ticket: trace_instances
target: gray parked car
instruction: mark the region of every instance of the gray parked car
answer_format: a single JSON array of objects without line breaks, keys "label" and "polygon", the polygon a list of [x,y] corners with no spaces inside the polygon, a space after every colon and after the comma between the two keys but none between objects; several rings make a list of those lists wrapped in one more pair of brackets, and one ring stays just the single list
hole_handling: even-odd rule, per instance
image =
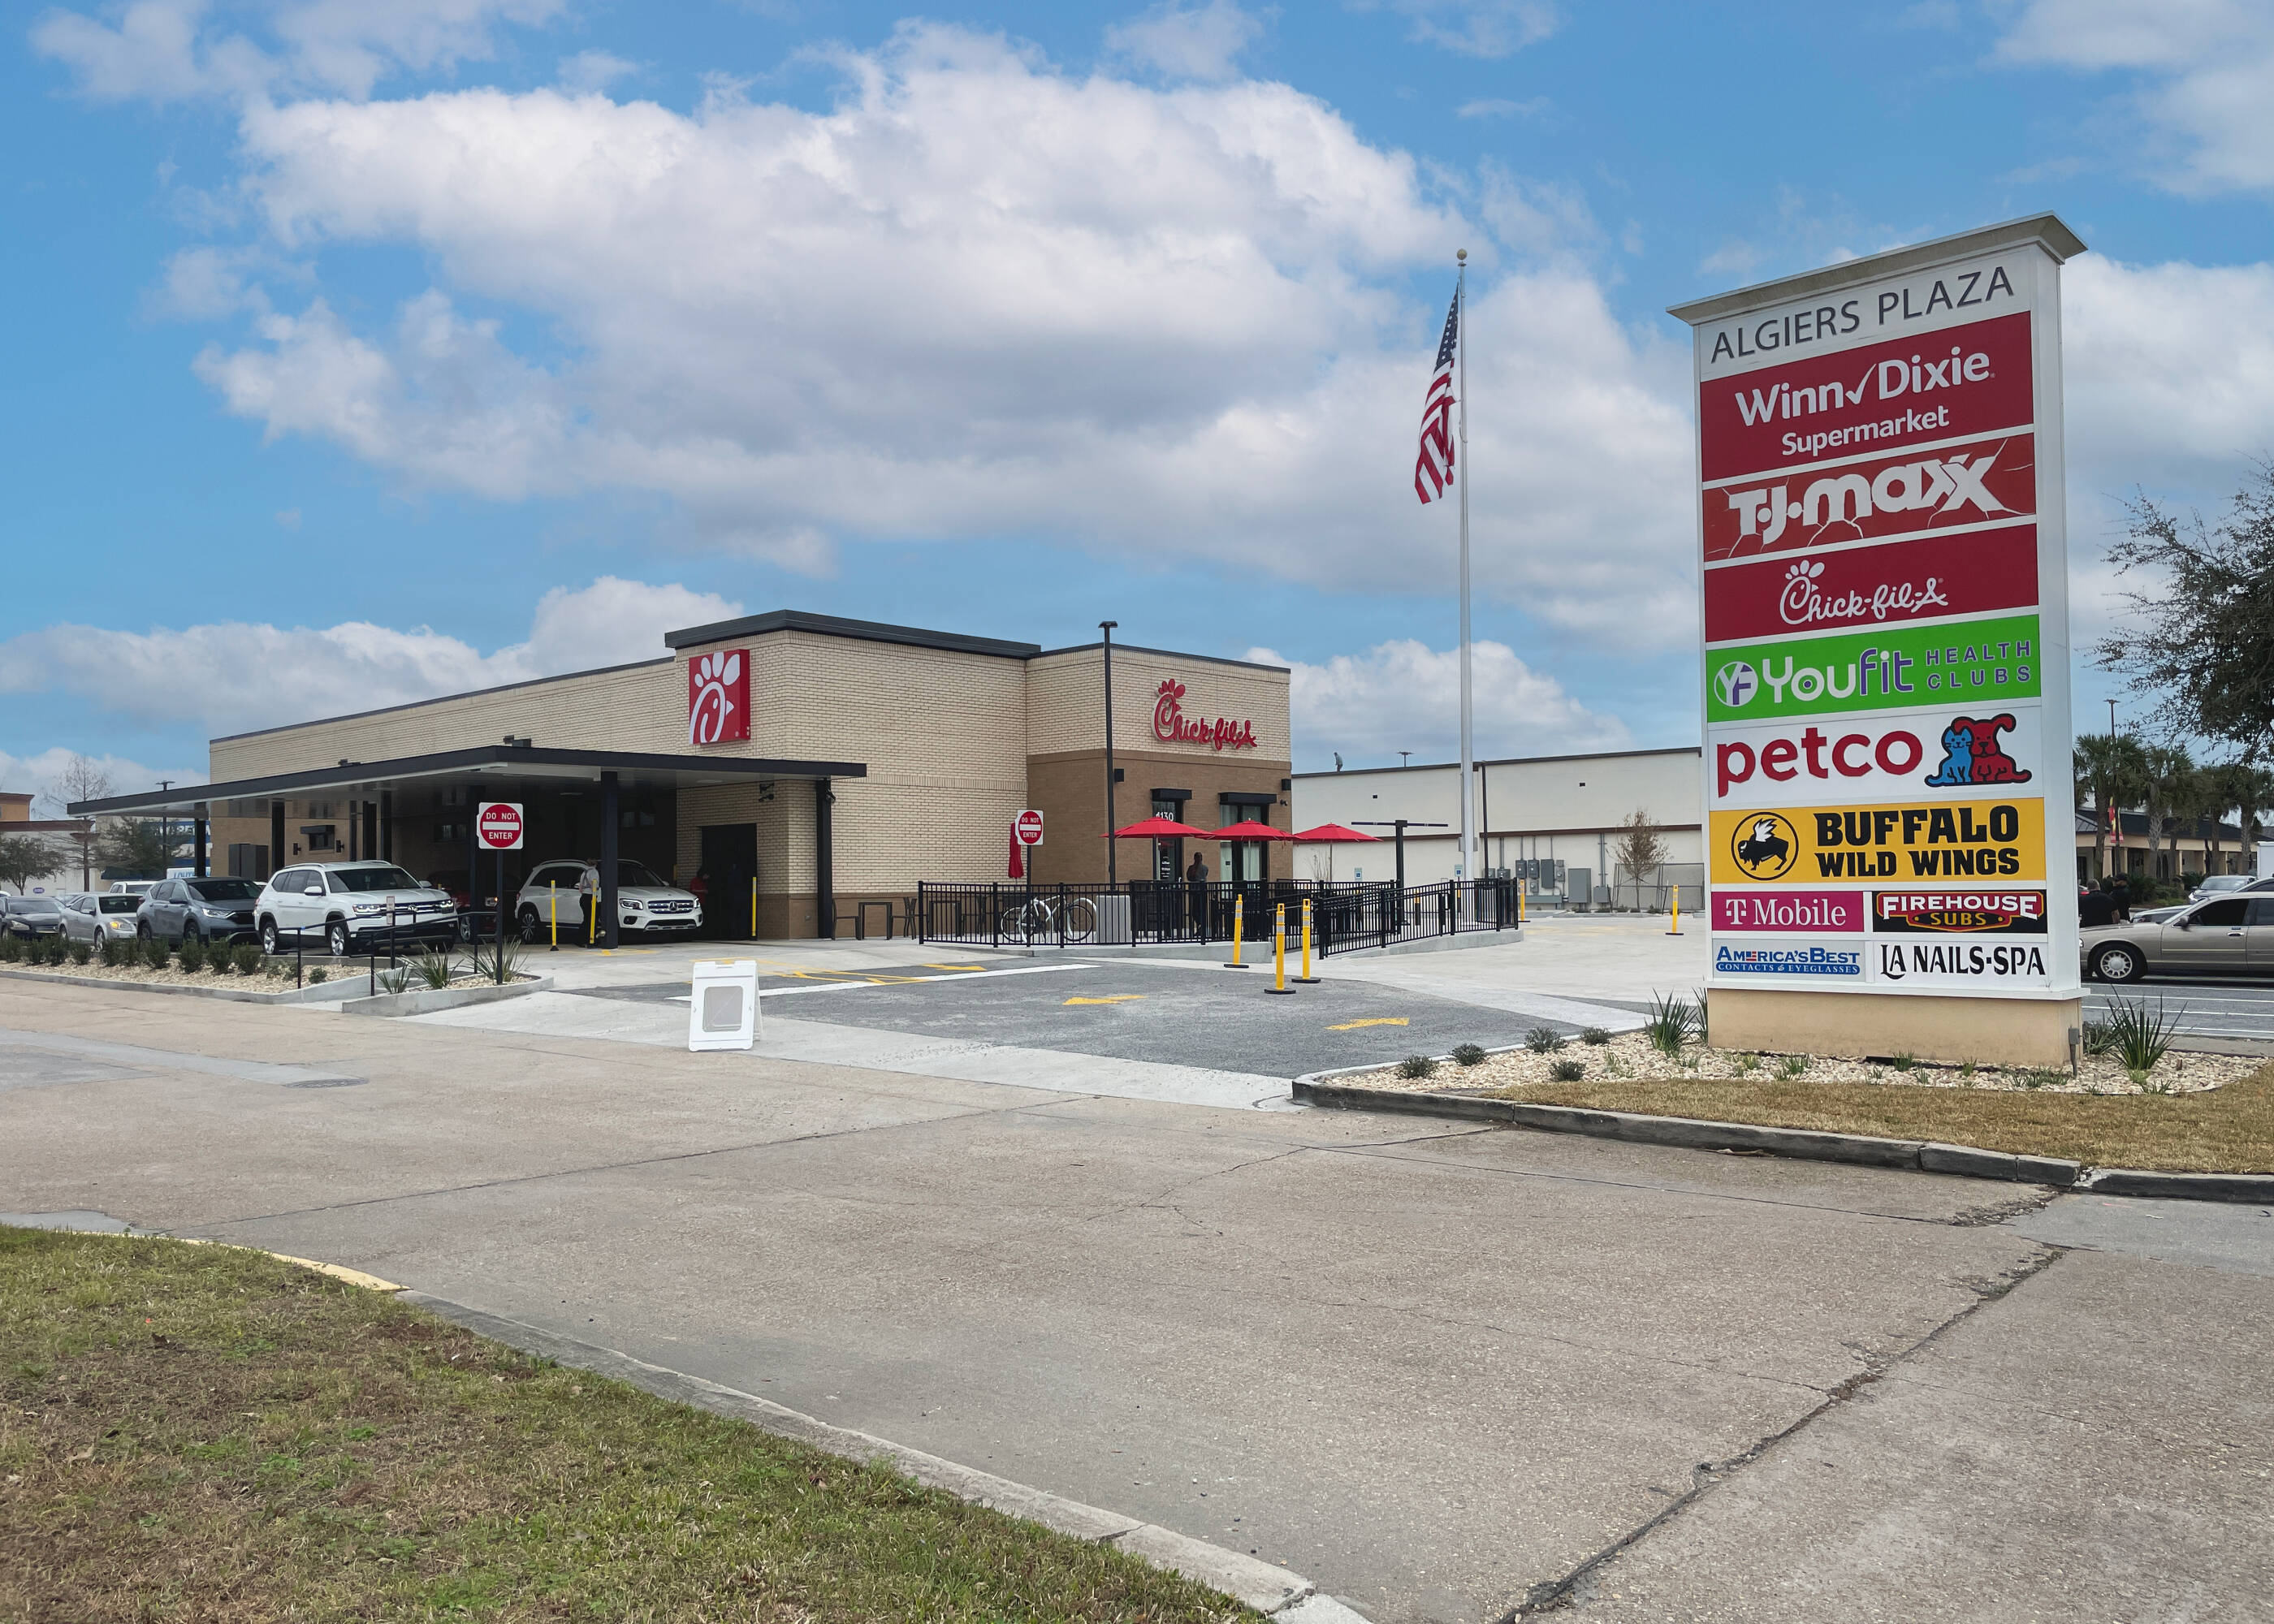
[{"label": "gray parked car", "polygon": [[2083,967],[2087,976],[2108,981],[2136,981],[2144,974],[2202,975],[2253,974],[2274,977],[2274,894],[2254,891],[2244,894],[2230,893],[2188,906],[2169,918],[2094,928],[2080,932]]},{"label": "gray parked car", "polygon": [[138,935],[170,943],[187,941],[230,943],[255,938],[254,901],[262,889],[258,882],[237,877],[173,878],[158,883],[140,900],[138,914]]},{"label": "gray parked car", "polygon": [[25,940],[64,935],[63,913],[57,897],[49,893],[0,897],[0,928],[4,933]]},{"label": "gray parked car", "polygon": [[98,945],[107,939],[136,937],[140,898],[127,893],[73,893],[61,898],[64,933],[68,940]]}]

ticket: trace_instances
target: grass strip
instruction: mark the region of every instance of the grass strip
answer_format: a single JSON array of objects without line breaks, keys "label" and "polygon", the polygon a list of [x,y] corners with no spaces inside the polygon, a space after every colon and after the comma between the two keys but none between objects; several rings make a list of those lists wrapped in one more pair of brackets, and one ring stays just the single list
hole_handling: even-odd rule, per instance
[{"label": "grass strip", "polygon": [[1999,1151],[2067,1158],[2096,1166],[2210,1172],[2274,1171],[2274,1064],[2242,1080],[2210,1091],[2181,1095],[2100,1095],[1860,1083],[1815,1083],[1803,1079],[1717,1079],[1680,1077],[1531,1084],[1495,1091],[1495,1096],[1528,1102],[1959,1144]]},{"label": "grass strip", "polygon": [[734,1620],[741,1624],[848,1620],[1216,1621],[1258,1617],[1224,1597],[1121,1553],[927,1490],[882,1466],[864,1466],[486,1341],[410,1306],[256,1253],[166,1241],[0,1228],[0,1620],[197,1620],[203,1624],[276,1620]]}]

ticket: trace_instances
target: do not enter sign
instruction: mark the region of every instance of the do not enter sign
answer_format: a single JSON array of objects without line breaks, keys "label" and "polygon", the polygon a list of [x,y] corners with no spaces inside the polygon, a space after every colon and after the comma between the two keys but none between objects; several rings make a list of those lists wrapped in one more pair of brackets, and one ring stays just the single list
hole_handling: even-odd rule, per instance
[{"label": "do not enter sign", "polygon": [[1014,831],[1020,844],[1029,847],[1037,846],[1043,843],[1043,816],[1039,810],[1027,809],[1020,812],[1014,821]]},{"label": "do not enter sign", "polygon": [[483,849],[501,852],[521,849],[523,842],[523,807],[520,803],[485,802],[478,805],[477,822],[478,838]]}]

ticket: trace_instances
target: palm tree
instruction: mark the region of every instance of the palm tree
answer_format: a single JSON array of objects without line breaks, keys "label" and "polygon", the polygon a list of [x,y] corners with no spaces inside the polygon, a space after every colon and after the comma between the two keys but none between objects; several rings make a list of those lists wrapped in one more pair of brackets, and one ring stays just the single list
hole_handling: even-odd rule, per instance
[{"label": "palm tree", "polygon": [[2144,793],[2149,769],[2145,752],[2135,738],[2112,733],[2078,738],[2072,765],[2080,804],[2089,790],[2096,813],[2096,863],[2102,876],[2109,875],[2108,844],[2111,809],[2141,799]]},{"label": "palm tree", "polygon": [[2187,808],[2181,804],[2188,800],[2198,769],[2184,743],[2173,742],[2142,746],[2145,767],[2142,787],[2142,799],[2148,825],[2150,876],[2157,879],[2164,877],[2157,874],[2166,823]]}]

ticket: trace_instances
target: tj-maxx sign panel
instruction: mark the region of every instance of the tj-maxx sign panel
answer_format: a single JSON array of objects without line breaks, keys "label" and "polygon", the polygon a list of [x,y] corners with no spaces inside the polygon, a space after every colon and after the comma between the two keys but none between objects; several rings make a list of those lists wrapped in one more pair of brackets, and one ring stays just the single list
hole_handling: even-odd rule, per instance
[{"label": "tj-maxx sign panel", "polygon": [[[2042,220],[1895,252],[1687,308],[1695,343],[1710,915],[1718,931],[1782,931],[1787,939],[1717,939],[1713,985],[1780,989],[2059,993],[2076,985],[2074,891],[2067,885],[2072,804],[2060,405],[2059,262],[2079,245],[2057,223]],[[2040,884],[2039,936],[2011,951],[1880,940],[1866,924],[1901,914],[1901,888],[1982,882]]]}]

